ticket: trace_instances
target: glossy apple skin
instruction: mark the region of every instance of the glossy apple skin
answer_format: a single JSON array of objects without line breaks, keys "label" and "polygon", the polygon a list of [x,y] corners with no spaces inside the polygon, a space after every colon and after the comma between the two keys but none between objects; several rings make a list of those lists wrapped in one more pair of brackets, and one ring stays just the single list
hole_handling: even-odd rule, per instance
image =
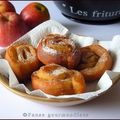
[{"label": "glossy apple skin", "polygon": [[13,42],[15,41],[27,32],[28,32],[29,28],[28,27],[25,23],[21,18],[20,15],[17,14],[13,12],[5,12],[7,13],[0,14],[0,45],[1,47],[5,47],[9,45]]},{"label": "glossy apple skin", "polygon": [[6,0],[7,1],[0,1],[0,13],[9,12],[16,12],[15,7],[14,8],[13,4]]},{"label": "glossy apple skin", "polygon": [[43,5],[37,2],[33,2],[29,4],[22,10],[20,14],[25,22],[26,22],[27,25],[30,26],[31,29],[35,27],[41,23],[45,21],[50,19],[50,15],[48,9]]}]

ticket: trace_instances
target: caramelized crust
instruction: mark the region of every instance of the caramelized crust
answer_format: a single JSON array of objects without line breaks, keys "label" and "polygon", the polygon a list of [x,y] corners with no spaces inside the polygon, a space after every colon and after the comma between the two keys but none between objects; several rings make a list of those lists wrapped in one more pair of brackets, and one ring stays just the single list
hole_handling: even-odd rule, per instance
[{"label": "caramelized crust", "polygon": [[86,88],[86,84],[85,83],[84,78],[80,72],[72,70],[69,70],[66,68],[56,64],[50,64],[42,67],[37,71],[33,73],[31,77],[32,82],[32,86],[34,90],[39,89],[48,94],[55,95],[55,96],[62,95],[77,94],[85,92]]},{"label": "caramelized crust", "polygon": [[48,35],[44,38],[43,38],[39,44],[37,51],[37,54],[39,59],[42,63],[47,64],[55,63],[66,67],[72,69],[74,68],[79,64],[80,56],[79,46],[74,43],[73,41],[68,38],[67,37],[56,34],[50,34]]},{"label": "caramelized crust", "polygon": [[73,47],[75,47],[73,43],[66,37],[64,36],[60,36],[56,34],[52,35],[51,33],[50,36],[49,34],[45,40],[45,42],[46,46],[47,46],[52,49],[56,50],[57,52],[61,52],[65,54],[73,51]]},{"label": "caramelized crust", "polygon": [[31,77],[32,72],[38,69],[39,69],[40,65],[40,63],[37,57],[36,50],[32,45],[24,44],[17,44],[10,46],[6,51],[5,58],[9,63],[12,69],[16,75],[20,83],[21,82],[28,82],[26,81],[30,80],[30,75]]},{"label": "caramelized crust", "polygon": [[111,69],[112,65],[112,58],[108,51],[106,49],[99,45],[93,44],[95,45],[91,45],[80,49],[81,53],[81,59],[79,67],[80,72],[84,75],[86,81],[91,81],[99,79],[103,74],[105,71]]}]

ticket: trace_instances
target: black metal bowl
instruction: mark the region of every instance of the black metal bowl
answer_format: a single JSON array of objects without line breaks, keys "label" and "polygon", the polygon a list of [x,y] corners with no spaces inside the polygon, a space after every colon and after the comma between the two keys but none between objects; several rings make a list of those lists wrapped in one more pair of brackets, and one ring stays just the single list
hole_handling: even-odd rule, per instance
[{"label": "black metal bowl", "polygon": [[54,1],[57,6],[61,11],[63,15],[74,20],[76,20],[80,22],[82,21],[87,22],[85,21],[90,22],[94,22],[103,23],[108,22],[115,21],[120,19],[120,0],[64,0],[60,1]]}]

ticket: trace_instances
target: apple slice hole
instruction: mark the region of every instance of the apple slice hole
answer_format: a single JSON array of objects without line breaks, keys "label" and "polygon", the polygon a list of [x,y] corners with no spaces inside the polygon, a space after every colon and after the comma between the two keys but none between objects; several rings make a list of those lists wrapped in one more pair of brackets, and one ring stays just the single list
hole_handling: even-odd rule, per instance
[{"label": "apple slice hole", "polygon": [[24,59],[27,59],[27,55],[25,54],[27,54],[26,50],[23,49],[22,54]]}]

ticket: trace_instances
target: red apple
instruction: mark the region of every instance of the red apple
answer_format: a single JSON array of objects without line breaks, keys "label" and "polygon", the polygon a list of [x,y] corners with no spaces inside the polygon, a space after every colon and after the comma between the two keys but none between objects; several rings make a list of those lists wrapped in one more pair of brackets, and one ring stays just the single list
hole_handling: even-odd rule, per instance
[{"label": "red apple", "polygon": [[29,4],[21,11],[21,13],[20,14],[25,22],[26,22],[27,25],[31,27],[29,28],[33,28],[39,24],[49,19],[50,19],[50,17],[48,9],[43,5],[37,2],[33,2]]},{"label": "red apple", "polygon": [[20,16],[20,15],[17,14],[13,12],[5,12],[7,13],[0,14],[0,46],[4,47],[9,45],[20,37],[24,34],[29,30],[27,25],[25,23]]},{"label": "red apple", "polygon": [[9,12],[16,12],[15,7],[12,5],[13,4],[7,1],[0,1],[0,13]]}]

